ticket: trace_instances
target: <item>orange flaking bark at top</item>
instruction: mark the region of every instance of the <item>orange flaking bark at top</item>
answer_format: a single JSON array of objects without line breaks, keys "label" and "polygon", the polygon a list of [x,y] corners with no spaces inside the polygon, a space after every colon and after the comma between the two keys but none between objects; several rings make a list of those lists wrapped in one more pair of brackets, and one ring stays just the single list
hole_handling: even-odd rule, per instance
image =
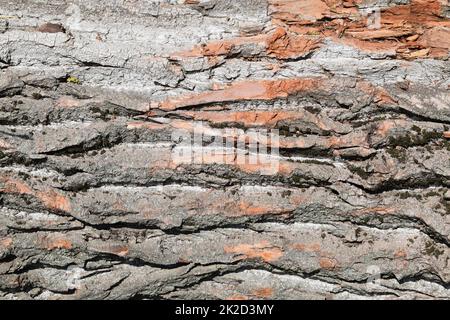
[{"label": "orange flaking bark at top", "polygon": [[394,52],[397,58],[410,60],[424,57],[439,58],[444,58],[449,55],[450,45],[447,40],[450,30],[450,20],[445,14],[446,0],[413,0],[408,4],[382,8],[380,15],[380,24],[376,26],[371,25],[371,19],[365,10],[359,8],[360,0],[350,0],[346,1],[336,0],[269,0],[269,13],[274,30],[254,36],[242,37],[213,41],[195,47],[190,50],[177,52],[171,56],[175,59],[180,59],[192,57],[205,57],[214,59],[220,56],[229,56],[240,52],[240,47],[250,44],[261,47],[261,51],[256,54],[281,59],[294,59],[305,56],[313,52],[321,46],[325,38],[351,46],[363,51],[376,52]]},{"label": "orange flaking bark at top", "polygon": [[450,45],[444,40],[440,42],[432,39],[446,39],[450,26],[450,20],[445,14],[446,0],[413,0],[408,4],[389,7],[381,9],[379,25],[375,26],[371,24],[371,17],[363,10],[356,6],[363,1],[311,0],[300,1],[286,0],[269,0],[269,9],[273,24],[284,28],[291,34],[313,34],[352,46],[362,51],[395,51],[397,58],[405,59],[413,59],[426,57],[443,58],[448,56]]},{"label": "orange flaking bark at top", "polygon": [[320,252],[321,248],[321,247],[320,243],[296,243],[291,246],[296,250],[304,252]]},{"label": "orange flaking bark at top", "polygon": [[207,121],[218,124],[229,123],[238,123],[246,127],[253,126],[265,126],[274,127],[279,121],[295,119],[301,117],[297,114],[304,112],[289,112],[280,110],[278,111],[230,111],[226,112],[210,111],[199,111],[195,112],[187,111],[180,113],[184,116],[192,117],[194,120]]},{"label": "orange flaking bark at top", "polygon": [[225,300],[238,301],[242,301],[249,300],[249,297],[248,296],[240,295],[235,295],[225,298]]},{"label": "orange flaking bark at top", "polygon": [[300,35],[287,32],[285,28],[278,28],[267,34],[262,34],[254,36],[242,37],[214,41],[194,47],[193,49],[185,51],[176,52],[171,55],[172,59],[177,59],[199,57],[204,57],[211,58],[219,56],[228,56],[239,51],[242,46],[251,44],[256,46],[261,47],[261,51],[266,53],[264,55],[280,59],[294,59],[308,54],[320,47],[321,40],[316,37],[312,37],[307,35]]}]

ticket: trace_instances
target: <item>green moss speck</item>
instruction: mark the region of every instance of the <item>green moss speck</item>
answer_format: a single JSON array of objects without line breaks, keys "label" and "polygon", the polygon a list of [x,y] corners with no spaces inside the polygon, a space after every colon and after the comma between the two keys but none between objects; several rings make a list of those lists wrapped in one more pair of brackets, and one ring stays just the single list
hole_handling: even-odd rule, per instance
[{"label": "green moss speck", "polygon": [[82,83],[81,82],[78,78],[73,76],[69,76],[66,80],[67,83],[78,84]]}]

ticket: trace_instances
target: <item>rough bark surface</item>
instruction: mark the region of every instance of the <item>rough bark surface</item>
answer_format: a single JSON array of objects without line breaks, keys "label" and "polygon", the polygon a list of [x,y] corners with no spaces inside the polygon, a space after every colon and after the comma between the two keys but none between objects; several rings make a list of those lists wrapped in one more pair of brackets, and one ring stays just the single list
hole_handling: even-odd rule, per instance
[{"label": "rough bark surface", "polygon": [[[364,298],[375,299],[450,298],[450,20],[450,5],[447,0],[147,0],[50,0],[0,0],[0,299],[341,299]],[[278,140],[266,142],[269,148],[278,149],[277,172],[267,173],[263,165],[236,162],[237,143],[224,150],[231,157],[221,163],[215,153],[206,153],[187,162],[172,160],[179,143],[172,138],[177,129],[192,132],[202,123],[203,148],[209,137],[230,137],[236,141],[250,141],[252,128],[278,129]],[[367,7],[382,10],[378,27],[368,28]]]}]

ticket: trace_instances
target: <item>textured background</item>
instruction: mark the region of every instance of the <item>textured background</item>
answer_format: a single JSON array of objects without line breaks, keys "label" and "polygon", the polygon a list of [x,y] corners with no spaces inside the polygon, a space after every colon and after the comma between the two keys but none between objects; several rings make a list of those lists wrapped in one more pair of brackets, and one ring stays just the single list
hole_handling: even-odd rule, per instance
[{"label": "textured background", "polygon": [[[450,6],[447,0],[143,0],[91,0],[0,0],[0,299],[105,299],[178,298],[249,299],[450,298],[450,39]],[[279,137],[267,143],[270,150],[279,150],[279,157],[267,156],[278,164],[278,171],[267,175],[264,165],[236,162],[237,142],[251,140],[251,128],[279,129]],[[172,136],[181,129],[191,134],[200,123],[204,138],[193,149],[208,145],[212,137],[231,137],[235,142],[224,151],[231,156],[225,163],[209,152],[185,162],[174,161],[173,154],[180,143]],[[381,9],[380,26],[369,29],[366,8]]]}]

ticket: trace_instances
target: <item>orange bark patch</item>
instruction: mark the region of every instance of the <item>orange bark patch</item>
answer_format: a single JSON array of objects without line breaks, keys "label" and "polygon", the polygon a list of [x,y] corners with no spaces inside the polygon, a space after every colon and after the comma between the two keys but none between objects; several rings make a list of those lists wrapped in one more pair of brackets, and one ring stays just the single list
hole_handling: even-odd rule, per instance
[{"label": "orange bark patch", "polygon": [[240,170],[249,173],[255,173],[267,175],[273,175],[278,173],[285,174],[290,173],[295,168],[295,164],[286,162],[281,164],[278,159],[269,157],[270,155],[260,154],[242,155],[237,153],[237,149],[231,149],[229,150],[217,150],[213,152],[204,151],[202,152],[197,152],[194,150],[193,154],[187,154],[176,158],[167,167],[173,168],[178,165],[187,164],[222,164],[236,167]]},{"label": "orange bark patch", "polygon": [[291,59],[300,57],[310,53],[316,49],[320,47],[321,39],[316,38],[303,35],[291,35],[287,33],[285,29],[281,28],[277,28],[277,30],[268,37],[267,42],[267,53],[271,56],[281,59]]},{"label": "orange bark patch", "polygon": [[[328,93],[331,86],[340,85],[333,82],[330,83],[323,78],[294,78],[293,79],[261,80],[238,81],[227,85],[214,85],[212,90],[178,97],[170,98],[162,102],[156,102],[152,104],[151,108],[169,111],[191,106],[197,106],[218,103],[238,101],[263,100],[273,100],[287,97],[296,94],[307,94],[324,91]],[[382,88],[374,86],[367,82],[361,81],[356,83],[355,90],[370,95],[375,103],[380,104],[396,104],[395,100]],[[251,118],[243,112],[233,114],[240,120],[247,123]],[[287,112],[286,114],[280,113],[280,117],[296,117],[291,113]],[[152,115],[153,111],[149,111],[147,115]],[[200,117],[208,115],[206,114],[200,114]],[[263,118],[265,113],[260,113]],[[271,114],[265,114],[270,118]],[[274,121],[268,118],[267,121]],[[272,114],[272,116],[277,117],[277,115]],[[301,114],[296,116],[301,117]],[[222,119],[218,118],[219,122]],[[316,119],[319,124],[321,123]]]},{"label": "orange bark patch", "polygon": [[40,199],[45,206],[49,208],[55,209],[68,212],[71,208],[69,200],[64,196],[52,189],[50,189],[44,192],[32,190],[29,186],[21,181],[14,179],[6,177],[0,177],[0,182],[4,184],[4,188],[0,188],[0,191],[8,193],[28,194],[35,196]]},{"label": "orange bark patch", "polygon": [[367,41],[359,39],[354,37],[336,38],[332,37],[334,42],[345,45],[353,47],[362,51],[371,53],[378,52],[390,52],[394,53],[399,43],[393,43],[390,41],[379,41],[381,40],[373,41]]},{"label": "orange bark patch", "polygon": [[[284,162],[284,163],[280,162],[276,159],[271,159],[268,157],[258,155],[256,163],[244,163],[237,162],[233,163],[241,170],[248,173],[257,173],[266,175],[285,174],[289,174],[294,170],[295,166],[293,163]],[[246,161],[250,160],[247,157]]]},{"label": "orange bark patch", "polygon": [[271,246],[267,241],[265,241],[255,244],[241,244],[234,246],[225,246],[224,251],[227,253],[242,255],[243,259],[253,259],[258,258],[263,260],[267,262],[277,261],[283,255],[283,251],[280,248]]},{"label": "orange bark patch", "polygon": [[293,249],[298,250],[303,252],[312,253],[319,257],[319,264],[321,268],[326,269],[334,269],[337,265],[337,260],[333,258],[327,257],[329,253],[323,251],[322,252],[320,243],[296,243],[291,246]]},{"label": "orange bark patch", "polygon": [[398,250],[394,253],[394,257],[397,258],[406,258],[407,256],[407,254],[405,250],[401,249],[399,250]]},{"label": "orange bark patch", "polygon": [[255,204],[244,201],[241,201],[237,209],[239,215],[253,215],[276,214],[284,214],[288,213],[295,208],[294,206],[288,207],[285,206],[280,204],[281,205],[276,206],[259,204]]},{"label": "orange bark patch", "polygon": [[412,29],[400,30],[380,29],[378,30],[364,30],[352,32],[348,32],[348,34],[356,38],[364,40],[372,40],[379,39],[394,38],[408,36],[414,34],[414,32]]},{"label": "orange bark patch", "polygon": [[193,95],[184,96],[167,100],[155,106],[157,108],[168,111],[190,106],[200,105],[212,103],[227,102],[242,100],[272,100],[278,98],[285,98],[295,93],[313,91],[318,85],[321,80],[306,78],[304,79],[263,80],[257,81],[247,81],[237,82],[223,88],[218,89]]},{"label": "orange bark patch", "polygon": [[[289,111],[280,110],[266,111],[260,111],[256,110],[254,111],[179,111],[179,114],[197,121],[207,121],[213,124],[232,124],[237,123],[245,127],[253,127],[262,126],[272,128],[276,127],[281,121],[290,121],[301,120],[307,122],[312,123],[319,128],[325,130],[332,130],[335,128],[330,126],[330,122],[325,121],[319,116],[303,110]],[[335,123],[331,123],[332,126]]]},{"label": "orange bark patch", "polygon": [[252,204],[242,201],[239,205],[239,211],[245,215],[260,215],[268,213],[272,208],[257,206],[255,206]]},{"label": "orange bark patch", "polygon": [[319,243],[305,243],[307,244],[301,243],[296,243],[298,244],[293,244],[292,247],[297,250],[305,252],[320,252],[321,247]]},{"label": "orange bark patch", "polygon": [[390,131],[392,129],[396,127],[396,122],[394,121],[382,121],[378,126],[377,130],[377,134],[378,134],[381,136],[386,136]]},{"label": "orange bark patch", "polygon": [[136,129],[142,129],[140,128],[151,130],[160,130],[168,127],[164,124],[149,122],[136,121],[132,121],[127,123],[127,129],[131,129],[129,130]]},{"label": "orange bark patch", "polygon": [[0,149],[10,149],[12,147],[11,144],[10,144],[6,141],[2,139],[0,139]]},{"label": "orange bark patch", "polygon": [[331,148],[341,148],[358,147],[360,146],[365,147],[369,147],[368,141],[367,140],[368,138],[367,133],[363,132],[354,132],[349,134],[341,136],[336,137],[336,136],[331,137],[327,139],[327,146]]},{"label": "orange bark patch", "polygon": [[429,55],[432,57],[439,57],[446,56],[450,47],[450,26],[448,27],[438,27],[426,30],[417,42],[423,47],[430,49]]},{"label": "orange bark patch", "polygon": [[383,10],[381,17],[381,23],[385,25],[390,25],[399,27],[406,25],[433,26],[440,22],[444,24],[449,21],[447,19],[443,19],[443,9],[441,0],[411,0],[410,4],[390,7]]},{"label": "orange bark patch", "polygon": [[[445,0],[411,0],[409,4],[390,7],[381,10],[379,27],[371,27],[369,21],[373,18],[356,6],[363,1],[357,0],[342,1],[338,0],[269,0],[269,13],[272,19],[272,25],[279,27],[271,33],[248,37],[240,37],[211,42],[184,52],[175,53],[173,57],[201,57],[216,58],[220,56],[227,56],[239,51],[239,47],[249,43],[260,47],[265,54],[280,59],[289,59],[301,57],[317,49],[326,37],[364,51],[370,51],[393,52],[400,59],[415,59],[427,56],[441,58],[448,56],[450,47],[448,33],[445,29],[450,27],[450,19],[445,18],[444,8]],[[423,34],[422,39],[416,39]]]},{"label": "orange bark patch", "polygon": [[390,96],[388,92],[383,88],[382,88],[375,86],[368,82],[362,81],[361,81],[357,83],[357,89],[373,97],[373,101],[380,104],[396,104],[397,102],[394,98]]},{"label": "orange bark patch", "polygon": [[383,8],[380,15],[379,26],[371,28],[369,21],[375,17],[366,14],[363,10],[359,10],[357,4],[362,1],[308,0],[303,1],[285,0],[269,0],[269,6],[273,24],[284,28],[290,33],[296,33],[300,35],[314,34],[320,39],[329,38],[364,51],[390,52],[396,54],[397,58],[410,60],[425,57],[444,58],[448,56],[450,47],[448,32],[450,25],[450,19],[445,17],[445,1],[439,0],[411,0],[409,4]]},{"label": "orange bark patch", "polygon": [[29,194],[33,193],[30,187],[21,181],[17,180],[7,177],[0,177],[0,183],[3,183],[4,187],[0,189],[0,191],[7,193]]},{"label": "orange bark patch", "polygon": [[71,108],[78,107],[81,105],[80,100],[72,98],[67,96],[62,96],[64,97],[60,97],[56,102],[56,104],[58,107],[67,108]]},{"label": "orange bark patch", "polygon": [[50,236],[44,236],[44,237],[40,239],[40,246],[48,250],[61,249],[66,249],[68,250],[72,248],[72,242],[68,239],[61,235],[52,235]]},{"label": "orange bark patch", "polygon": [[319,20],[331,14],[330,9],[324,0],[305,0],[301,1],[293,0],[269,0],[271,15],[274,19],[287,22],[296,23],[301,25],[312,24],[318,20]]},{"label": "orange bark patch", "polygon": [[57,210],[68,212],[70,212],[71,209],[70,200],[64,196],[55,191],[55,190],[50,189],[45,192],[39,191],[41,192],[37,192],[37,196],[42,202],[46,207]]},{"label": "orange bark patch", "polygon": [[263,48],[265,45],[265,35],[257,35],[259,36],[245,37],[240,37],[217,41],[212,41],[208,43],[197,46],[190,50],[173,53],[172,56],[174,58],[204,57],[226,56],[230,54],[234,48],[242,45],[249,44],[261,45]]},{"label": "orange bark patch", "polygon": [[[304,35],[299,35],[288,33],[284,28],[277,28],[274,32],[254,36],[244,37],[239,37],[217,41],[212,41],[208,43],[197,46],[190,50],[173,53],[172,58],[206,57],[209,59],[217,58],[219,56],[227,56],[239,51],[239,47],[250,44],[261,47],[261,51],[269,56],[281,59],[290,59],[300,57],[313,51],[320,46],[321,39]],[[210,65],[214,65],[216,61],[210,61]]]},{"label": "orange bark patch", "polygon": [[372,214],[377,214],[381,215],[390,214],[396,211],[396,209],[395,208],[379,207],[371,207],[373,208],[368,208],[354,211],[351,213],[355,215]]},{"label": "orange bark patch", "polygon": [[13,239],[11,238],[4,238],[0,240],[0,247],[4,249],[5,249],[9,248],[12,244],[13,243]]},{"label": "orange bark patch", "polygon": [[450,131],[447,131],[443,133],[443,137],[449,139],[450,139]]},{"label": "orange bark patch", "polygon": [[319,259],[319,263],[320,267],[324,269],[331,270],[335,268],[337,264],[337,261],[334,259],[323,257]]},{"label": "orange bark patch", "polygon": [[212,111],[205,111],[193,112],[189,111],[180,113],[183,115],[191,117],[195,120],[207,121],[220,124],[227,123],[238,123],[247,127],[254,126],[268,126],[272,127],[282,120],[294,119],[299,117],[298,112],[288,112],[279,110],[281,111],[232,111],[228,112]]},{"label": "orange bark patch", "polygon": [[270,298],[273,294],[273,289],[269,287],[267,287],[263,288],[257,289],[253,291],[253,295],[260,298]]},{"label": "orange bark patch", "polygon": [[127,255],[129,253],[129,249],[127,246],[123,245],[113,245],[108,249],[110,249],[109,252],[111,253],[122,257]]},{"label": "orange bark patch", "polygon": [[388,136],[392,129],[399,128],[407,128],[408,122],[405,120],[396,119],[398,120],[384,120],[378,123],[378,125],[375,133],[381,137],[385,137]]},{"label": "orange bark patch", "polygon": [[102,243],[97,243],[92,246],[91,249],[92,249],[99,252],[111,254],[123,257],[129,254],[129,248],[130,247],[125,244],[120,243],[116,243],[100,242]]},{"label": "orange bark patch", "polygon": [[227,300],[238,300],[236,301],[243,300],[249,300],[249,297],[242,295],[234,295],[232,296],[231,296],[227,298],[224,299]]}]

